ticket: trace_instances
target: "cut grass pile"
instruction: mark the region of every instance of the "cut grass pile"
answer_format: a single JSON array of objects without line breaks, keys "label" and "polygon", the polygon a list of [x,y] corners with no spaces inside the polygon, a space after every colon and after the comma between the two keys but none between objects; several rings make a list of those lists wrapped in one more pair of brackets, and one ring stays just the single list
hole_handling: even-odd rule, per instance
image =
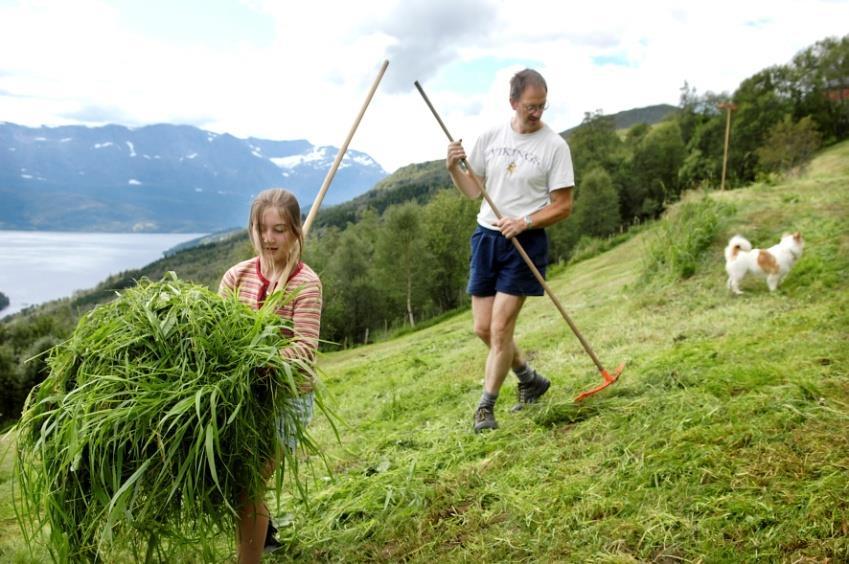
[{"label": "cut grass pile", "polygon": [[[291,402],[312,372],[302,363],[281,357],[279,350],[288,345],[287,324],[274,311],[285,297],[278,293],[257,312],[240,303],[235,295],[224,299],[204,288],[169,276],[157,283],[144,281],[81,318],[70,339],[53,349],[48,360],[50,375],[33,391],[15,432],[17,440],[18,513],[27,538],[36,544],[46,541],[52,557],[60,561],[124,559],[131,553],[136,560],[162,560],[177,547],[208,560],[222,538],[232,539],[239,496],[261,497],[266,489],[260,470],[277,455],[276,416],[283,413],[292,436],[311,446]],[[295,463],[294,455],[286,451],[284,458]]]}]

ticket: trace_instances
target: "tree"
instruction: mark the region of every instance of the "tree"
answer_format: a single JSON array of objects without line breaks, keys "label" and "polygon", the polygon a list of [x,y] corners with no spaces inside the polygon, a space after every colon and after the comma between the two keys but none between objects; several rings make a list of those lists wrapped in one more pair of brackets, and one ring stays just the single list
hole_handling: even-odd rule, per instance
[{"label": "tree", "polygon": [[716,94],[709,91],[700,96],[696,94],[696,90],[685,83],[682,92],[680,104],[682,110],[674,117],[680,128],[682,140],[685,146],[685,158],[679,171],[679,179],[682,188],[696,187],[706,182],[714,181],[720,177],[721,172],[725,125],[724,115],[720,112],[718,105],[729,100],[727,94]]},{"label": "tree", "polygon": [[849,87],[849,34],[841,38],[827,38],[800,52],[793,58],[791,91],[794,102],[794,113],[793,118],[798,120],[805,116],[810,116],[826,142],[832,143],[849,137],[849,99],[845,96]]},{"label": "tree", "polygon": [[457,194],[455,189],[441,191],[424,207],[422,215],[422,228],[427,261],[428,292],[439,313],[453,309],[464,303],[466,299],[465,288],[467,278],[470,251],[469,238],[476,225],[476,215],[480,205],[480,200],[471,200]]},{"label": "tree", "polygon": [[763,145],[771,128],[782,119],[783,114],[792,111],[792,100],[788,88],[789,72],[787,66],[774,66],[766,69],[743,81],[735,93],[733,99],[737,107],[732,118],[731,145],[729,160],[729,176],[743,182],[754,180],[757,166],[756,150]]},{"label": "tree", "polygon": [[19,396],[19,370],[16,356],[10,346],[4,344],[0,346],[0,387],[4,391],[0,396],[0,421],[15,419],[20,416],[21,408]]},{"label": "tree", "polygon": [[421,207],[413,202],[408,202],[403,204],[390,206],[383,215],[381,227],[376,240],[375,264],[376,270],[375,277],[381,282],[380,286],[387,299],[393,303],[403,302],[405,317],[411,327],[415,326],[414,302],[420,309],[425,286],[428,276],[425,271],[422,259],[425,251],[422,233]]},{"label": "tree", "polygon": [[597,237],[606,236],[617,231],[621,224],[618,193],[614,186],[610,175],[602,168],[597,166],[587,173],[580,184],[575,189],[573,196],[573,212],[569,218],[546,229],[549,239],[549,257],[552,262],[560,262],[569,260],[578,241],[584,236]]},{"label": "tree", "polygon": [[674,120],[657,124],[635,147],[631,165],[630,189],[623,192],[623,213],[627,218],[657,215],[669,200],[677,200],[681,191],[681,185],[678,174],[685,158],[685,150],[679,125]]},{"label": "tree", "polygon": [[625,141],[626,146],[633,151],[633,150],[645,137],[651,129],[650,125],[643,123],[638,123],[633,126],[626,132]]},{"label": "tree", "polygon": [[775,125],[770,131],[765,145],[756,150],[760,167],[766,171],[785,171],[798,166],[802,166],[810,160],[815,152],[821,146],[821,137],[815,127],[811,117],[807,116],[794,123],[788,114],[784,119]]},{"label": "tree", "polygon": [[384,315],[384,305],[379,287],[373,276],[374,242],[376,235],[378,218],[373,211],[365,211],[357,224],[349,224],[347,228],[339,234],[335,247],[321,276],[324,290],[324,308],[322,318],[322,335],[324,339],[339,343],[360,342],[367,329],[375,328]]},{"label": "tree", "polygon": [[619,199],[609,174],[603,169],[599,167],[592,170],[586,174],[582,183],[580,197],[575,204],[575,214],[574,221],[580,236],[604,237],[616,232],[621,224],[621,219],[619,211]]},{"label": "tree", "polygon": [[575,171],[577,176],[598,167],[605,169],[611,176],[615,176],[625,157],[626,153],[625,147],[622,141],[616,133],[615,122],[613,116],[605,116],[598,110],[594,113],[586,113],[582,124],[572,132],[568,139]]}]

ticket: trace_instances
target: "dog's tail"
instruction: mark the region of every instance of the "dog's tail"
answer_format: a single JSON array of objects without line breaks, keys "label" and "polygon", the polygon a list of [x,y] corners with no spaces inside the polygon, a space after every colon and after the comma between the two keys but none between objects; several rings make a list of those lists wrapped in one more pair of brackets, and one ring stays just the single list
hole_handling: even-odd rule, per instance
[{"label": "dog's tail", "polygon": [[746,239],[739,235],[735,235],[730,240],[724,251],[726,260],[728,262],[732,261],[740,251],[752,251],[752,244]]}]

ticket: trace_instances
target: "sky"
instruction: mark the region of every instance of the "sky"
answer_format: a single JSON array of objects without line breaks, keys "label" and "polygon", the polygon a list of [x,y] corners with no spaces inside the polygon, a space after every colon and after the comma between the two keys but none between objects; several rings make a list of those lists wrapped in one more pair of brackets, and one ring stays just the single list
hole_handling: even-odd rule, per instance
[{"label": "sky", "polygon": [[301,0],[0,0],[0,120],[30,126],[121,124],[132,128],[157,123],[189,124],[212,132],[277,140],[308,139],[312,144],[342,146],[385,59],[390,63],[349,147],[369,154],[389,172],[408,164],[444,158],[447,139],[412,84],[418,79],[453,136],[469,147],[482,130],[510,118],[509,78],[527,66],[539,70],[548,82],[550,106],[542,119],[558,132],[579,124],[587,112],[611,113],[656,104],[677,104],[684,82],[698,92],[732,93],[742,81],[766,67],[788,63],[796,53],[822,39],[849,34],[849,0],[770,0],[693,2],[678,0],[611,1],[529,0],[368,0],[364,2]]}]

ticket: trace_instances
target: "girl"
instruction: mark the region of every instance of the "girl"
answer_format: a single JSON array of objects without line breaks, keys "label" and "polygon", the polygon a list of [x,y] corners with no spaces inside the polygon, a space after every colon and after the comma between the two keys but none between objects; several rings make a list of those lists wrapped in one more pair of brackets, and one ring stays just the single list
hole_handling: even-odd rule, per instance
[{"label": "girl", "polygon": [[[262,305],[268,295],[275,291],[295,292],[295,297],[279,308],[277,314],[292,322],[292,344],[280,351],[281,356],[313,365],[318,344],[322,298],[322,288],[319,278],[311,268],[301,261],[303,237],[299,204],[291,193],[282,189],[269,189],[260,193],[252,203],[248,227],[249,237],[257,256],[237,264],[225,272],[218,292],[223,295],[236,291],[242,302],[256,309]],[[239,563],[259,562],[264,549],[278,547],[268,509],[262,499],[241,501],[237,529],[237,551]],[[312,417],[314,396],[311,384],[294,403],[305,427]],[[282,417],[278,421],[277,438],[283,448],[294,450],[297,445]],[[269,479],[276,466],[276,460],[269,460],[264,469],[264,478]]]}]

